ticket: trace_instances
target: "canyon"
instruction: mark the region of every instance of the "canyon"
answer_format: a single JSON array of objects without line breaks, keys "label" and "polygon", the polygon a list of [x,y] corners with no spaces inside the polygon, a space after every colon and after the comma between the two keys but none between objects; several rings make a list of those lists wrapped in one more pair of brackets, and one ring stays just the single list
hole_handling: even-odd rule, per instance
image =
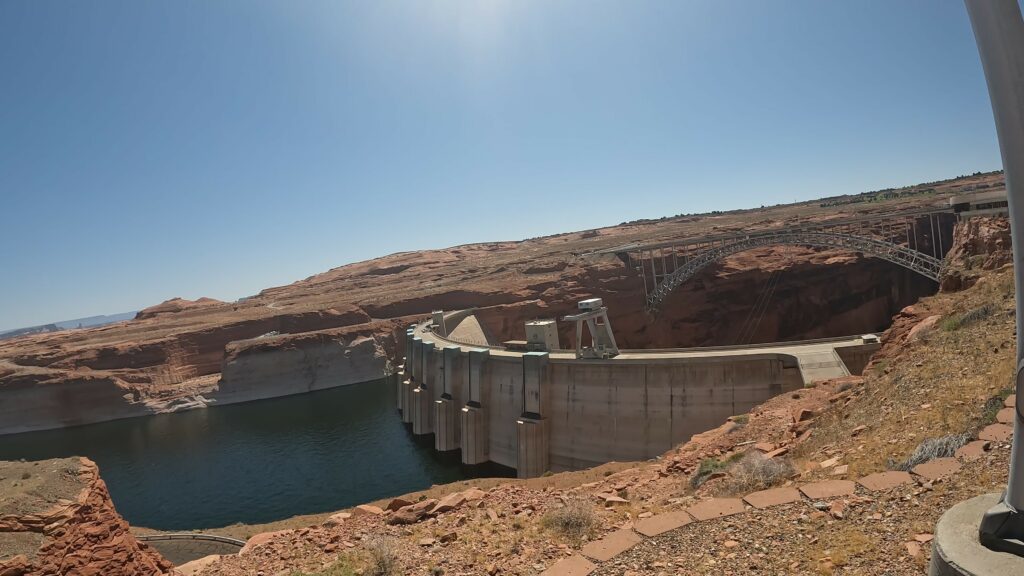
[{"label": "canyon", "polygon": [[[136,538],[115,510],[92,462],[80,458],[0,464],[0,544],[0,575],[17,576],[44,574],[172,574],[236,576],[255,574],[419,573],[536,575],[650,573],[777,573],[810,574],[862,573],[920,574],[933,553],[932,530],[939,513],[956,502],[1005,486],[1014,398],[1008,385],[1014,370],[1014,287],[1006,221],[989,217],[958,228],[948,267],[963,281],[959,287],[928,296],[896,313],[863,377],[843,377],[779,395],[645,462],[604,464],[590,470],[556,474],[530,480],[482,479],[453,483],[332,512],[259,526],[231,526],[213,532],[248,541],[238,554],[210,555],[172,568],[158,553]],[[911,460],[924,442],[953,434],[962,439],[949,454],[919,463]],[[783,472],[772,480],[749,476],[744,461],[775,461]],[[556,519],[570,510],[587,521],[579,535],[567,531]],[[374,572],[378,560],[387,559],[387,571]]]},{"label": "canyon", "polygon": [[[892,314],[937,289],[932,282],[886,262],[843,251],[778,246],[734,255],[709,268],[672,294],[657,317],[644,312],[642,279],[614,255],[590,256],[589,252],[638,241],[701,236],[740,230],[758,230],[945,203],[953,193],[1002,186],[1002,174],[990,173],[912,187],[906,197],[880,202],[833,205],[811,202],[744,211],[659,219],[513,242],[496,242],[398,254],[347,265],[234,302],[174,299],[140,311],[133,320],[100,327],[32,335],[0,341],[0,433],[16,433],[268,398],[371,380],[389,372],[399,361],[399,340],[408,326],[434,310],[474,308],[483,329],[495,342],[521,338],[524,321],[570,314],[578,300],[599,296],[607,303],[620,346],[627,348],[684,347],[779,341],[876,332],[886,328]],[[772,307],[751,316],[752,299],[771,287]],[[569,346],[572,327],[564,322],[559,328],[562,346]]]},{"label": "canyon", "polygon": [[[532,516],[582,498],[603,501],[598,530],[610,538],[648,518],[677,517],[680,504],[692,511],[730,486],[730,471],[714,473],[706,487],[679,492],[679,479],[698,474],[708,459],[732,462],[753,449],[768,455],[790,455],[796,472],[786,483],[800,486],[836,476],[835,462],[843,460],[842,473],[872,474],[915,446],[920,436],[967,429],[989,453],[983,466],[964,457],[965,479],[941,494],[944,502],[1005,481],[985,470],[1005,470],[1006,432],[972,407],[1009,402],[998,385],[1010,354],[1012,282],[1009,227],[1003,218],[975,218],[947,230],[951,243],[940,287],[886,262],[836,250],[770,246],[728,257],[673,293],[658,316],[643,311],[641,279],[614,256],[588,256],[586,252],[660,234],[675,235],[697,221],[693,234],[704,234],[709,220],[721,229],[769,227],[836,217],[836,209],[802,205],[731,214],[640,223],[520,242],[470,245],[435,251],[399,254],[346,266],[236,302],[174,299],[140,311],[132,321],[95,328],[25,336],[0,343],[0,415],[8,432],[66,426],[290,395],[371,380],[393,371],[401,359],[406,328],[438,309],[474,309],[473,318],[492,343],[521,337],[523,321],[572,313],[579,298],[604,297],[621,346],[632,348],[680,347],[790,340],[878,331],[884,343],[860,377],[847,377],[782,394],[692,438],[646,464],[610,464],[516,484],[496,479],[463,482],[334,514],[318,525],[304,527],[302,518],[282,523],[295,527],[256,535],[238,556],[209,557],[180,567],[183,573],[232,575],[270,570],[318,569],[349,558],[344,549],[368,550],[383,536],[401,551],[394,561],[409,566],[438,562],[455,571],[528,574],[578,561],[581,542],[553,544],[545,524]],[[84,457],[1,464],[0,474],[6,485],[0,496],[0,575],[13,576],[44,574],[174,574],[173,565],[136,537],[116,511],[95,464]],[[522,536],[502,558],[480,566],[479,549],[506,550],[505,529],[486,528],[509,520]],[[874,511],[873,497],[862,494],[832,505],[832,518],[840,521],[851,507]],[[982,307],[990,312],[960,334],[939,325],[942,317],[965,318]],[[983,362],[977,354],[995,356],[986,373],[962,382],[945,373]],[[877,207],[878,211],[942,203],[942,195],[926,195]],[[829,572],[843,561],[830,554],[789,564]],[[896,411],[922,424],[909,432],[898,419],[878,421],[878,414]],[[772,305],[754,319],[750,305],[769,286]],[[996,179],[992,175],[951,182],[947,193]],[[837,439],[854,437],[869,426],[876,431],[855,450]],[[903,493],[883,505],[911,517],[919,512],[900,505],[911,497]],[[920,548],[907,547],[911,559],[900,564],[898,574],[920,565]],[[261,531],[255,526],[214,531],[231,537]],[[777,526],[779,517],[751,512],[757,522]],[[570,325],[559,327],[563,344],[568,343]],[[857,524],[866,533],[889,526]],[[908,362],[922,354],[933,362]]]}]

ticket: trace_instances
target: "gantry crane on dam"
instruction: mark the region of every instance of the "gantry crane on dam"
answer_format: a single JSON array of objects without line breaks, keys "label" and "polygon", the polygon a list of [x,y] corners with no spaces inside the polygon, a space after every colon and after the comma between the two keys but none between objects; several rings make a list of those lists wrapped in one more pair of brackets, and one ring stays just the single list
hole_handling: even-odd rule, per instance
[{"label": "gantry crane on dam", "polygon": [[908,269],[934,281],[938,281],[942,272],[944,255],[952,242],[952,225],[956,218],[953,207],[932,208],[866,215],[853,218],[826,220],[794,226],[785,226],[700,237],[663,240],[653,243],[634,243],[592,252],[587,255],[615,254],[628,266],[637,270],[643,281],[646,309],[652,313],[656,313],[664,299],[674,290],[709,265],[734,254],[760,247],[776,245],[787,245],[843,249],[883,259]]}]

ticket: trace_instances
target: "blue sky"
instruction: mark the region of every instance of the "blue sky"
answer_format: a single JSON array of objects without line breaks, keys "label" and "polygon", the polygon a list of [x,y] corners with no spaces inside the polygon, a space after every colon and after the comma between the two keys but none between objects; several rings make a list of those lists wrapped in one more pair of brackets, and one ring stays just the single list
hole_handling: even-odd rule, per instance
[{"label": "blue sky", "polygon": [[0,329],[136,309],[176,296],[233,299],[351,262],[395,252],[490,240],[518,239],[650,217],[769,204],[909,184],[1001,167],[984,79],[965,10],[960,0],[597,1],[149,2],[7,0],[0,3]]}]

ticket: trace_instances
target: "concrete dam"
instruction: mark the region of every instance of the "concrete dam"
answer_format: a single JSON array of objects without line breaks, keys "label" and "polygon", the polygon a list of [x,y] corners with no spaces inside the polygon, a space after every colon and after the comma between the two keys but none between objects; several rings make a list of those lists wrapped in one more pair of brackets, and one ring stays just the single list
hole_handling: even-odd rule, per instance
[{"label": "concrete dam", "polygon": [[[468,466],[491,462],[515,469],[521,478],[590,467],[610,461],[653,459],[694,434],[719,426],[729,416],[741,414],[775,396],[819,380],[860,373],[880,344],[876,336],[849,337],[785,343],[689,349],[614,350],[614,354],[594,354],[594,349],[581,349],[578,322],[576,351],[557,348],[557,339],[546,350],[542,342],[508,342],[503,346],[492,345],[471,329],[476,323],[471,310],[444,314],[437,311],[430,320],[411,326],[406,333],[405,364],[396,372],[397,403],[403,422],[410,424],[414,435],[433,435],[436,451],[461,450],[461,461]],[[596,350],[605,336],[615,348],[609,325],[604,335],[600,323],[589,322]]]}]

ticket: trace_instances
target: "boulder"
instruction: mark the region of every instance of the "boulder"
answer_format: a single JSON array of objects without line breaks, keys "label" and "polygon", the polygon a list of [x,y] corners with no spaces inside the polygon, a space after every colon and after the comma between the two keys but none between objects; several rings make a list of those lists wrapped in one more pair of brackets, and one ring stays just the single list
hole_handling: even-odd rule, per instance
[{"label": "boulder", "polygon": [[293,529],[288,529],[286,530],[274,531],[255,534],[247,540],[244,546],[239,550],[238,555],[243,556],[249,554],[255,549],[265,544],[278,537],[293,533]]},{"label": "boulder", "polygon": [[384,510],[376,506],[364,504],[355,507],[352,511],[352,516],[366,516],[368,515],[379,516],[383,514]]},{"label": "boulder", "polygon": [[390,511],[396,511],[406,506],[414,504],[413,502],[400,498],[393,498],[388,504],[385,508],[385,510]]},{"label": "boulder", "polygon": [[414,524],[431,515],[428,511],[437,504],[437,500],[433,499],[428,499],[421,502],[403,507],[394,512],[387,518],[386,523],[393,525],[401,525]]},{"label": "boulder", "polygon": [[352,516],[352,514],[347,512],[339,512],[328,517],[323,523],[324,526],[333,527],[341,524]]},{"label": "boulder", "polygon": [[941,315],[931,315],[914,325],[909,332],[907,337],[910,342],[919,340],[933,330],[941,318]]},{"label": "boulder", "polygon": [[437,514],[446,512],[462,506],[467,500],[463,493],[459,492],[450,494],[441,499],[430,511],[430,514]]}]

